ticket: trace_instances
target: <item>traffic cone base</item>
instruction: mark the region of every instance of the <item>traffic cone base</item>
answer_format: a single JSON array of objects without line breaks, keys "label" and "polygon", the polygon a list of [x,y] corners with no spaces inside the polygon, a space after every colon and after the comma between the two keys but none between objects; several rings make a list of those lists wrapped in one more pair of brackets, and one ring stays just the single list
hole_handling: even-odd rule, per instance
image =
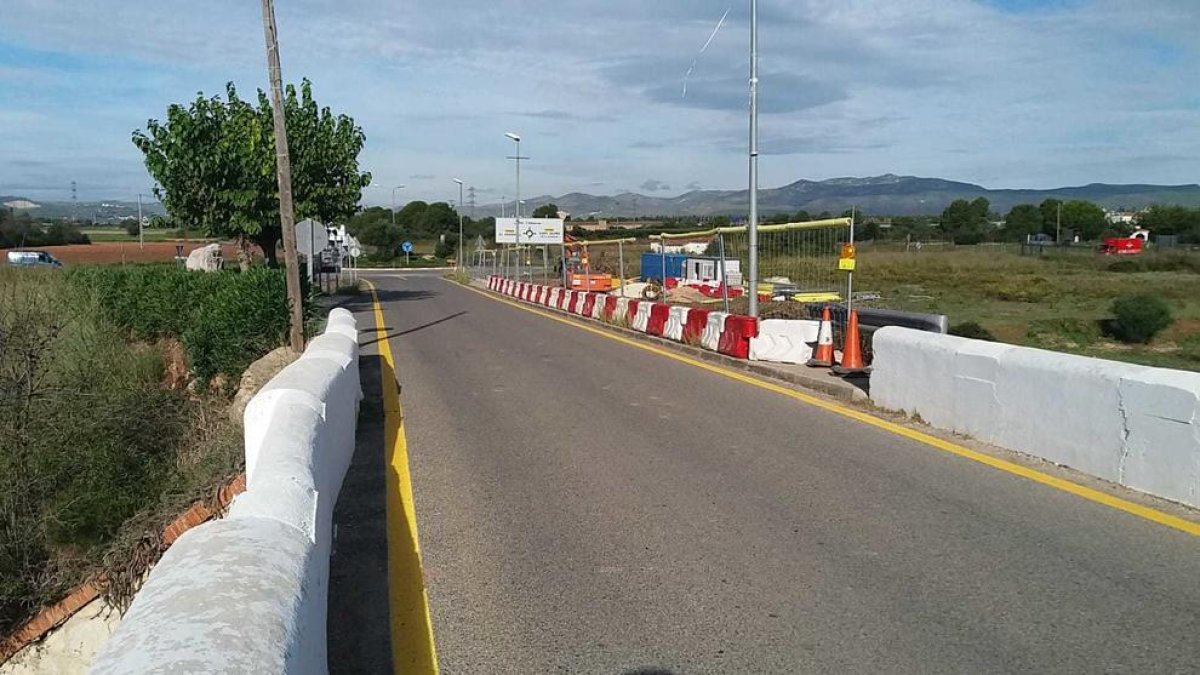
[{"label": "traffic cone base", "polygon": [[823,309],[818,334],[817,344],[810,359],[806,364],[810,367],[830,367],[834,365],[834,352],[832,332],[831,313],[830,308],[826,305]]},{"label": "traffic cone base", "polygon": [[851,310],[844,338],[842,362],[833,368],[834,373],[840,375],[846,375],[869,372],[869,368],[865,366],[862,353],[857,311]]}]

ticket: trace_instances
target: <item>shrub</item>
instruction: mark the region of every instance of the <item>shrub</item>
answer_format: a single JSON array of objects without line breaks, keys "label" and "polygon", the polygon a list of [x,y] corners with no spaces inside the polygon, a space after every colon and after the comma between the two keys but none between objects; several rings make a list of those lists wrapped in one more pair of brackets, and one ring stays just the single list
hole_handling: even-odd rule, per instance
[{"label": "shrub", "polygon": [[239,375],[256,359],[285,342],[289,324],[289,307],[284,274],[279,270],[254,268],[242,273],[222,273],[223,282],[202,302],[189,328],[183,332],[182,339],[189,362],[196,376],[204,381],[219,373]]},{"label": "shrub", "polygon": [[949,328],[949,334],[961,337],[975,339],[990,341],[996,341],[996,337],[989,331],[976,321],[966,321],[954,325]]},{"label": "shrub", "polygon": [[989,296],[1003,301],[1031,303],[1038,302],[1044,299],[1054,291],[1054,286],[1048,279],[1038,276],[1016,277],[1005,278],[985,285],[985,293]]},{"label": "shrub", "polygon": [[1114,301],[1111,308],[1115,318],[1111,323],[1111,331],[1114,337],[1126,343],[1148,343],[1160,332],[1169,326],[1173,320],[1170,309],[1166,302],[1159,297],[1147,294],[1140,294],[1119,298]]},{"label": "shrub", "polygon": [[[73,268],[67,275],[77,290],[95,298],[112,322],[129,332],[130,336],[143,341],[175,336],[183,342],[190,366],[199,379],[206,380],[220,373],[237,377],[252,362],[284,342],[287,333],[289,313],[284,272],[278,269],[253,268],[245,272],[230,270],[214,273],[191,272],[174,265],[97,266]],[[315,305],[311,300],[305,305],[311,310]]]}]

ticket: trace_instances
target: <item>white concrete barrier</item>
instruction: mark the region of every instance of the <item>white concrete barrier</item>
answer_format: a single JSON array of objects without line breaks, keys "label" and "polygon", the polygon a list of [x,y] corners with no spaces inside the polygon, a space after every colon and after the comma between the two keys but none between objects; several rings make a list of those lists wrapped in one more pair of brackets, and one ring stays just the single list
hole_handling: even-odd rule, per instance
[{"label": "white concrete barrier", "polygon": [[345,309],[332,310],[325,333],[311,341],[304,354],[273,378],[247,405],[245,416],[247,491],[235,500],[227,518],[201,525],[185,533],[156,565],[117,630],[93,664],[92,674],[249,672],[318,674],[327,672],[326,623],[332,511],[354,450],[357,409],[362,396],[359,382],[357,333],[353,316]]},{"label": "white concrete barrier", "polygon": [[969,435],[979,440],[1036,456],[1143,492],[1200,507],[1200,373],[1168,370],[886,326],[874,332],[870,398],[881,407],[916,414],[933,426]]},{"label": "white concrete barrier", "polygon": [[812,354],[812,344],[817,341],[820,322],[811,320],[766,319],[760,320],[758,336],[750,338],[749,360],[777,362],[797,364],[807,363]]},{"label": "white concrete barrier", "polygon": [[563,289],[559,288],[552,288],[550,292],[549,306],[557,309],[559,301]]}]

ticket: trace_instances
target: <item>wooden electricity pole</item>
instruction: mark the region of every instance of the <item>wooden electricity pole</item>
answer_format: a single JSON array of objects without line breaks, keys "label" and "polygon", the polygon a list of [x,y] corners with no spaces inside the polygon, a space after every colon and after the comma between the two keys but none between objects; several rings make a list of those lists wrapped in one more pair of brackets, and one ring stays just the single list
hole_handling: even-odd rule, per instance
[{"label": "wooden electricity pole", "polygon": [[304,349],[302,302],[293,207],[290,165],[282,88],[276,24],[272,0],[262,0],[263,14],[270,84],[272,95],[274,134],[276,151],[280,220],[283,240],[287,294],[290,306],[290,323],[289,340],[291,349],[298,353]]}]

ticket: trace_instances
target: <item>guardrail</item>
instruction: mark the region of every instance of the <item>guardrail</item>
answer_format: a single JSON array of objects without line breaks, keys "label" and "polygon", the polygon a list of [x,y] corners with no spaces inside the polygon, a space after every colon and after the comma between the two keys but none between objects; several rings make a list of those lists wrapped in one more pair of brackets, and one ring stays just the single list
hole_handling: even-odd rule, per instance
[{"label": "guardrail", "polygon": [[245,413],[247,491],[236,499],[227,518],[202,525],[186,533],[163,555],[89,672],[99,674],[248,672],[279,673],[326,673],[326,618],[333,507],[354,450],[357,409],[361,398],[356,321],[347,310],[332,310],[324,334],[312,340],[302,356],[273,378],[250,402]]}]

